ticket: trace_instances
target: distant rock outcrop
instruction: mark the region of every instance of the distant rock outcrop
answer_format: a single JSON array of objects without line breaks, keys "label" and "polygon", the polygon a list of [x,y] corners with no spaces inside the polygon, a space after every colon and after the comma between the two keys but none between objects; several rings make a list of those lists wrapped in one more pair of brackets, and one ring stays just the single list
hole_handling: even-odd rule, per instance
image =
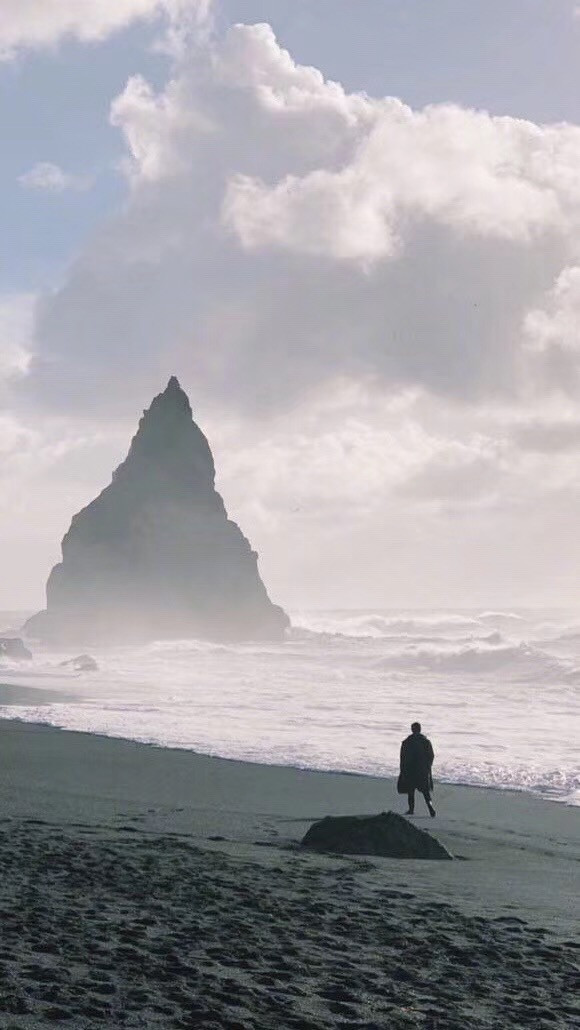
[{"label": "distant rock outcrop", "polygon": [[0,637],[0,657],[5,657],[18,660],[29,660],[33,658],[32,654],[20,638],[4,637]]},{"label": "distant rock outcrop", "polygon": [[208,441],[193,420],[189,399],[173,376],[162,394],[157,395],[142,418],[125,461],[115,471],[111,482],[94,501],[74,516],[62,543],[62,562],[53,568],[47,584],[47,609],[26,622],[26,634],[54,643],[132,641],[199,636],[211,639],[281,639],[289,621],[282,609],[271,604],[257,569],[257,556],[235,522],[228,519],[222,498],[215,490],[215,468]]},{"label": "distant rock outcrop", "polygon": [[327,817],[313,824],[307,832],[301,843],[303,847],[314,851],[344,854],[370,855],[410,859],[438,859],[449,860],[453,857],[437,839],[412,824],[401,815],[392,812],[384,813],[374,816],[351,816]]},{"label": "distant rock outcrop", "polygon": [[91,655],[83,654],[61,662],[60,665],[64,667],[70,666],[76,671],[98,671],[98,665],[95,659]]}]

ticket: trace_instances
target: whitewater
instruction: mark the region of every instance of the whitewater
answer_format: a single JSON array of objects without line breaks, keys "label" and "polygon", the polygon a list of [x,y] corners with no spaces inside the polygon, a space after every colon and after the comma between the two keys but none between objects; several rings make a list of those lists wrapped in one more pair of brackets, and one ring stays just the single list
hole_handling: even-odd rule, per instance
[{"label": "whitewater", "polygon": [[[0,716],[253,762],[384,775],[397,774],[400,743],[414,720],[421,721],[436,750],[435,777],[440,795],[446,782],[528,791],[553,800],[580,805],[580,762],[577,735],[580,711],[580,615],[571,612],[489,611],[372,611],[291,612],[292,629],[287,640],[279,644],[218,645],[192,639],[92,650],[99,671],[81,673],[59,664],[77,653],[34,650],[33,662],[17,663],[4,659],[0,665],[0,683],[46,689],[46,703],[0,706]],[[0,627],[20,625],[15,613],[0,613]]]}]

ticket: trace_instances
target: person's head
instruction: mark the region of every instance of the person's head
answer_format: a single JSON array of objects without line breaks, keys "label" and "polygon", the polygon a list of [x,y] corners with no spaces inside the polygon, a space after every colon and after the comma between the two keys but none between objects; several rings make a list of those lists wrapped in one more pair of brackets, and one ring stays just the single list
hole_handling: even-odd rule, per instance
[{"label": "person's head", "polygon": [[413,722],[411,726],[412,733],[415,734],[419,734],[421,731],[421,724],[418,722]]}]

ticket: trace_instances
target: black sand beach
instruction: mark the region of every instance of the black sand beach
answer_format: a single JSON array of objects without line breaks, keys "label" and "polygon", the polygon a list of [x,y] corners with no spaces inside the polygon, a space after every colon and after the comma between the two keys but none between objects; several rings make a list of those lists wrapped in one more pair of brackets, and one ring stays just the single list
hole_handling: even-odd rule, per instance
[{"label": "black sand beach", "polygon": [[416,823],[435,833],[458,859],[450,863],[317,856],[303,852],[296,846],[311,821],[324,815],[402,810],[392,782],[373,778],[253,765],[3,720],[0,724],[0,915],[0,1027],[140,1027],[261,1028],[423,1028],[429,1030],[476,1028],[572,1028],[580,1026],[577,919],[580,890],[580,811],[525,795],[442,785],[436,790],[437,820],[418,817]]}]

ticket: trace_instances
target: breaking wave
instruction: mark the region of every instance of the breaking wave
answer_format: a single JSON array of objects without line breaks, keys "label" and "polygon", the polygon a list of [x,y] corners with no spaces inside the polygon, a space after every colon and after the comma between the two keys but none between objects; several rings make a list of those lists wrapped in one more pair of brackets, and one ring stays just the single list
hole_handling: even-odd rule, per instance
[{"label": "breaking wave", "polygon": [[423,635],[427,633],[463,633],[467,630],[475,630],[482,628],[480,620],[471,616],[459,614],[410,615],[408,616],[366,613],[357,614],[340,612],[320,613],[308,613],[298,612],[293,614],[292,621],[293,627],[315,633],[345,636],[378,638],[395,635]]},{"label": "breaking wave", "polygon": [[441,646],[429,648],[422,646],[391,655],[381,660],[383,667],[425,669],[442,674],[464,674],[471,675],[496,672],[501,670],[519,676],[523,675],[544,678],[548,675],[554,677],[569,677],[577,672],[576,663],[564,662],[549,654],[529,645],[508,643],[490,646],[489,641],[462,643],[456,648]]}]

